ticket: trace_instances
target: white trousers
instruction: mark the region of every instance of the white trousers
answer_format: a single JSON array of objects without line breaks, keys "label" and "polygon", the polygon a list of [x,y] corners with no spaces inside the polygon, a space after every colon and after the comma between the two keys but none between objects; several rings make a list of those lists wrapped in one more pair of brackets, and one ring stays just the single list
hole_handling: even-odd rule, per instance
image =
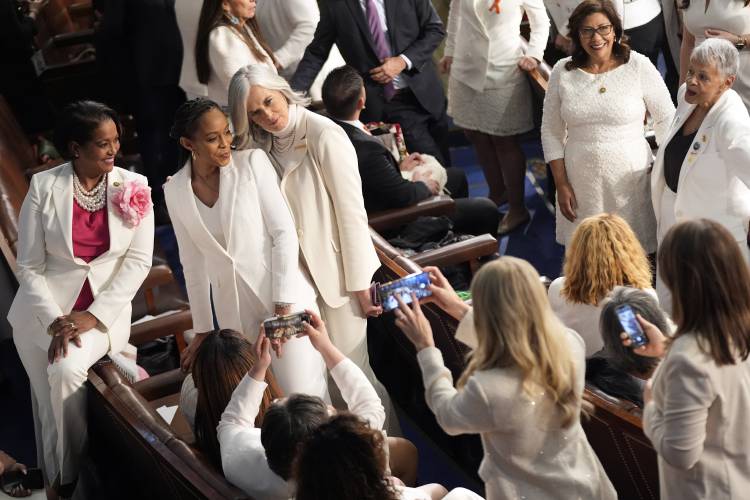
[{"label": "white trousers", "polygon": [[[389,396],[385,388],[376,377],[369,362],[369,356],[367,348],[367,320],[363,315],[361,307],[358,300],[352,296],[347,304],[337,308],[329,307],[319,296],[318,303],[322,318],[333,343],[346,357],[350,359],[362,370],[377,392],[385,409],[386,419],[384,427],[388,435],[396,437],[401,436],[401,432],[399,422]],[[346,408],[338,388],[331,378],[329,384],[329,390],[333,404],[338,408]]]},{"label": "white trousers", "polygon": [[24,340],[18,341],[20,334],[14,333],[14,340],[21,360],[30,379],[37,449],[38,465],[42,470],[47,484],[53,484],[59,473],[61,485],[76,481],[87,440],[87,423],[86,390],[84,386],[89,368],[110,350],[109,336],[97,330],[91,330],[80,335],[83,346],[79,348],[70,342],[67,356],[50,365],[45,350]]}]

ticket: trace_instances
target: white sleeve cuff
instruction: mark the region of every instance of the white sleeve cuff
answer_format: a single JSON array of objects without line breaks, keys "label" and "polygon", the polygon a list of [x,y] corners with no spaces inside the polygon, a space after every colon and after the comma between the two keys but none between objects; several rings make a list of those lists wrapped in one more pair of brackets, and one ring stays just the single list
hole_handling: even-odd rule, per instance
[{"label": "white sleeve cuff", "polygon": [[413,66],[411,61],[410,60],[406,55],[402,54],[400,56],[405,62],[407,66],[407,70],[411,70]]}]

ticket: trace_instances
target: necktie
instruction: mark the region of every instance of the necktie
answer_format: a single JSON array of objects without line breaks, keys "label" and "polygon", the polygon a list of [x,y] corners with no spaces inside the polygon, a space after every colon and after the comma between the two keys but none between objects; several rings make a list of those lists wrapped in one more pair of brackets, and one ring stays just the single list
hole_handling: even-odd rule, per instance
[{"label": "necktie", "polygon": [[[368,25],[375,47],[377,56],[381,61],[391,56],[391,47],[385,35],[384,27],[383,27],[375,5],[375,0],[366,0],[366,12]],[[394,95],[396,90],[392,81],[384,86],[384,93],[387,100],[391,100]]]}]

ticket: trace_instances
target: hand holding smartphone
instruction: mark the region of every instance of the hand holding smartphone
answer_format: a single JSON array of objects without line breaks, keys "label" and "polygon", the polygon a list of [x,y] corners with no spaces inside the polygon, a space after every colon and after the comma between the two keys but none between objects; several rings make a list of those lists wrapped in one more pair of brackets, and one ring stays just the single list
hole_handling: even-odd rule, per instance
[{"label": "hand holding smartphone", "polygon": [[271,340],[289,339],[305,331],[304,329],[303,322],[311,323],[312,320],[311,315],[304,311],[282,316],[275,316],[265,320],[263,326],[266,336]]},{"label": "hand holding smartphone", "polygon": [[626,304],[623,304],[616,307],[615,310],[621,325],[628,336],[630,341],[630,346],[633,348],[637,348],[648,344],[648,338],[641,327],[631,306]]},{"label": "hand holding smartphone", "polygon": [[391,311],[398,308],[398,302],[395,296],[399,296],[403,303],[410,304],[412,301],[412,292],[419,299],[432,295],[430,288],[430,280],[428,272],[421,272],[412,274],[403,278],[380,285],[377,289],[377,294],[384,311]]}]

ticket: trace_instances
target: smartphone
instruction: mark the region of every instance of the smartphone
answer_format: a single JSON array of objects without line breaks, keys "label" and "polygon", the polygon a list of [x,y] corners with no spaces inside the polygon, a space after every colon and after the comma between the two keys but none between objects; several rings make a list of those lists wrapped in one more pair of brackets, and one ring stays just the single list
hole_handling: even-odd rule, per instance
[{"label": "smartphone", "polygon": [[398,307],[398,302],[395,296],[399,296],[404,303],[409,304],[412,300],[411,294],[414,293],[418,299],[433,295],[429,289],[430,281],[428,272],[422,272],[413,274],[397,280],[380,285],[378,289],[378,295],[384,311],[392,311]]},{"label": "smartphone", "polygon": [[648,339],[641,327],[631,306],[624,304],[615,308],[616,313],[621,324],[624,330],[629,336],[631,343],[631,347],[639,347],[648,344]]},{"label": "smartphone", "polygon": [[36,490],[43,489],[44,487],[42,472],[40,468],[28,468],[25,475],[19,471],[7,471],[3,474],[2,481],[5,486],[11,488],[15,485],[20,483],[25,489]]},{"label": "smartphone", "polygon": [[284,338],[288,339],[304,331],[303,322],[311,323],[311,315],[303,311],[281,316],[275,316],[264,321],[263,325],[266,337],[272,340]]}]

